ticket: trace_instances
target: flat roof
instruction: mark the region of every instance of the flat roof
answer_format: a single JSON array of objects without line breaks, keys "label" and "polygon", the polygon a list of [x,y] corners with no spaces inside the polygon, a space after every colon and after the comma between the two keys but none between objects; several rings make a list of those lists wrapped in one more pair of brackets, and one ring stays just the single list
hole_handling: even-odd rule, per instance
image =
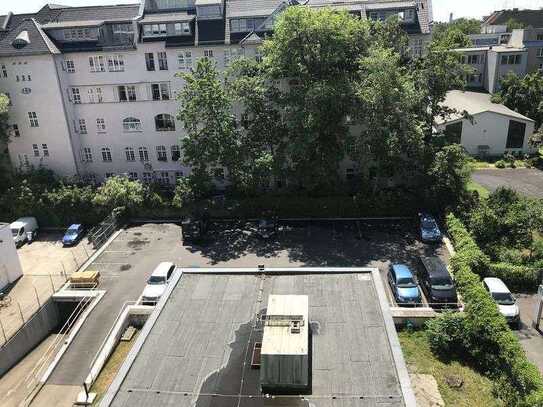
[{"label": "flat roof", "polygon": [[465,111],[471,115],[474,115],[485,112],[490,112],[499,114],[526,121],[533,122],[533,120],[509,108],[502,104],[492,103],[491,99],[492,95],[485,93],[464,91],[458,90],[454,90],[448,92],[444,101],[443,105],[456,110],[460,113],[453,113],[448,118],[444,119],[440,117],[436,121],[437,124],[442,124],[461,119],[463,117],[461,112]]},{"label": "flat roof", "polygon": [[[303,396],[308,404],[321,407],[347,403],[352,406],[416,406],[415,400],[378,269],[333,269],[301,268],[258,271],[254,269],[219,270],[207,269],[186,269],[177,274],[146,324],[100,406],[204,406],[209,407],[262,406],[266,400],[260,392],[259,370],[251,368],[252,350],[256,342],[262,342],[263,324],[261,317],[266,310],[269,295],[307,295],[309,299],[310,353],[312,369],[311,394]],[[300,403],[299,396],[294,396],[293,403]]]}]

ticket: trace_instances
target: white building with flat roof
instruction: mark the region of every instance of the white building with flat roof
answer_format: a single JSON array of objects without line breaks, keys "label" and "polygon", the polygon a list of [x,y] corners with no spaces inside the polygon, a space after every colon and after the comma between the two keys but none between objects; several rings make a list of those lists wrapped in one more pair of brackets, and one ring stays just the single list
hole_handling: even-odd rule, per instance
[{"label": "white building with flat roof", "polygon": [[20,261],[9,224],[0,223],[0,292],[5,287],[15,281],[22,276],[22,269]]}]

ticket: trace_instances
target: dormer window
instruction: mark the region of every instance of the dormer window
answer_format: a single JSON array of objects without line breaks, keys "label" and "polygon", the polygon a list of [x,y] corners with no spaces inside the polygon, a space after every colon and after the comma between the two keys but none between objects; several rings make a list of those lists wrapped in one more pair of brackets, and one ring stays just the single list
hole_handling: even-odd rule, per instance
[{"label": "dormer window", "polygon": [[266,18],[239,18],[235,19],[230,19],[230,28],[231,32],[249,32],[257,29],[265,22]]},{"label": "dormer window", "polygon": [[187,22],[183,22],[181,23],[175,23],[174,26],[174,30],[176,35],[183,35],[190,34],[190,24]]},{"label": "dormer window", "polygon": [[19,34],[12,42],[12,46],[15,48],[19,49],[23,48],[27,45],[31,43],[30,42],[28,31],[25,30],[20,33]]},{"label": "dormer window", "polygon": [[88,28],[77,28],[75,29],[65,29],[63,32],[65,41],[72,41],[91,40],[97,37],[93,34],[93,30],[92,30]]}]

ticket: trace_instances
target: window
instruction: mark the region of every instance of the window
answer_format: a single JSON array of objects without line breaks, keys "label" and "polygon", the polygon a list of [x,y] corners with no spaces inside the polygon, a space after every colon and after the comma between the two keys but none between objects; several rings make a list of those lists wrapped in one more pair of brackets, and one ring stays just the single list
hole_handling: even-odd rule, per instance
[{"label": "window", "polygon": [[157,55],[159,67],[159,70],[168,70],[167,52],[158,52]]},{"label": "window", "polygon": [[16,81],[19,82],[20,80],[19,75],[16,75]]},{"label": "window", "polygon": [[49,155],[48,145],[46,144],[42,144],[42,148],[43,154],[44,157],[48,157]]},{"label": "window", "polygon": [[148,149],[145,147],[139,147],[138,149],[139,157],[140,161],[144,162],[148,162],[149,160]]},{"label": "window", "polygon": [[184,22],[182,23],[175,23],[174,26],[174,30],[176,35],[179,35],[190,34],[190,26],[188,22]]},{"label": "window", "polygon": [[64,30],[64,39],[67,41],[74,41],[81,40],[90,39],[93,37],[92,33],[90,29],[86,29],[79,28],[75,29],[68,29]]},{"label": "window", "polygon": [[146,183],[151,183],[152,181],[152,174],[149,172],[143,172],[142,174],[143,182]]},{"label": "window", "polygon": [[88,91],[89,102],[92,103],[103,103],[103,95],[102,88],[89,88]]},{"label": "window", "polygon": [[39,127],[39,123],[37,113],[35,112],[28,112],[29,121],[30,123],[30,127]]},{"label": "window", "polygon": [[261,63],[263,61],[263,57],[260,48],[256,48],[255,53],[255,60],[256,62]]},{"label": "window", "polygon": [[71,73],[75,73],[75,65],[73,60],[68,60],[64,61],[64,68],[66,72]]},{"label": "window", "polygon": [[157,156],[157,160],[160,161],[167,161],[166,149],[165,146],[157,146],[156,148]]},{"label": "window", "polygon": [[79,119],[78,122],[79,133],[82,134],[87,134],[87,130],[86,121],[85,119]]},{"label": "window", "polygon": [[31,75],[27,75],[27,79],[28,81],[32,81]]},{"label": "window", "polygon": [[461,139],[463,127],[463,123],[461,120],[460,122],[452,124],[446,126],[445,130],[445,134],[450,141],[450,142],[458,144],[461,144]]},{"label": "window", "polygon": [[124,59],[122,55],[114,55],[108,57],[108,70],[111,72],[124,72]]},{"label": "window", "polygon": [[102,118],[97,118],[96,120],[97,132],[101,133],[106,131],[106,129],[105,120]]},{"label": "window", "polygon": [[73,103],[76,104],[81,104],[80,88],[71,88],[72,98]]},{"label": "window", "polygon": [[410,22],[411,22],[415,21],[415,10],[413,9],[405,9],[403,13],[403,21]]},{"label": "window", "polygon": [[[25,87],[26,88],[22,88],[21,92],[26,95],[31,94],[32,90],[31,88]],[[10,98],[9,105],[11,105],[11,100]],[[6,93],[6,94],[8,97],[10,96]]]},{"label": "window", "polygon": [[171,148],[171,160],[174,161],[178,161],[180,158],[180,147],[177,145],[172,145]]},{"label": "window", "polygon": [[155,71],[155,66],[154,57],[153,53],[146,53],[145,55],[146,61],[146,65],[147,71]]},{"label": "window", "polygon": [[170,93],[169,84],[167,83],[161,83],[159,84],[153,84],[151,85],[152,97],[153,100],[170,100]]},{"label": "window", "polygon": [[106,147],[105,147],[101,149],[102,157],[102,161],[105,162],[112,162],[112,157],[110,148]]},{"label": "window", "polygon": [[5,65],[1,65],[1,70],[2,76],[3,78],[7,78],[8,76],[7,69]]},{"label": "window", "polygon": [[135,101],[137,100],[135,86],[131,85],[126,85],[128,86],[118,86],[118,94],[119,100],[120,102]]},{"label": "window", "polygon": [[11,135],[14,137],[20,137],[20,132],[17,124],[13,124],[11,127]]},{"label": "window", "polygon": [[85,162],[93,162],[93,160],[91,148],[87,147],[84,147],[82,150],[82,161]]},{"label": "window", "polygon": [[467,59],[467,63],[473,65],[479,64],[479,55],[468,55]]},{"label": "window", "polygon": [[521,63],[522,57],[521,55],[517,54],[515,55],[503,55],[501,58],[501,65],[517,65]]},{"label": "window", "polygon": [[537,41],[543,41],[543,33],[541,34],[537,34]]},{"label": "window", "polygon": [[168,185],[170,184],[169,173],[166,171],[161,171],[160,174],[159,183],[163,185]]},{"label": "window", "polygon": [[128,178],[133,181],[138,180],[138,173],[136,172],[129,172],[128,174]]},{"label": "window", "polygon": [[[4,95],[7,97],[8,101],[8,106],[12,106],[12,100],[11,96],[9,92],[5,92]],[[29,88],[23,88],[22,91],[23,94],[28,94],[24,90]]]},{"label": "window", "polygon": [[183,176],[183,172],[179,171],[176,171],[175,174],[175,179],[178,180],[182,178],[183,178],[184,174]]},{"label": "window", "polygon": [[128,23],[121,23],[117,24],[112,24],[112,29],[114,34],[132,34],[133,32],[133,28],[132,24]]},{"label": "window", "polygon": [[162,36],[167,34],[167,28],[166,24],[146,24],[148,25],[144,25],[144,36]]},{"label": "window", "polygon": [[543,57],[543,48],[539,48],[538,50],[537,48],[537,57]]},{"label": "window", "polygon": [[126,147],[125,150],[126,161],[130,162],[134,162],[135,160],[135,153],[133,148],[131,147]]},{"label": "window", "polygon": [[233,48],[231,49],[225,49],[224,52],[224,65],[225,67],[229,66],[232,61],[238,58],[243,56],[243,49],[241,48]]},{"label": "window", "polygon": [[39,151],[38,146],[37,144],[33,144],[32,146],[34,155],[35,157],[39,157],[40,156],[40,152]]},{"label": "window", "polygon": [[111,178],[111,177],[115,176],[115,173],[110,172],[106,172],[105,175],[105,179]]},{"label": "window", "polygon": [[526,125],[527,124],[511,120],[509,124],[509,128],[508,133],[506,147],[508,149],[518,149],[523,148],[526,128]]},{"label": "window", "polygon": [[130,117],[123,120],[123,130],[126,132],[138,132],[142,130],[142,128],[141,121],[136,118]]},{"label": "window", "polygon": [[247,32],[252,31],[257,29],[265,22],[266,18],[240,18],[236,19],[230,19],[230,26],[231,32]]},{"label": "window", "polygon": [[213,52],[213,50],[211,49],[204,49],[204,57],[209,58],[210,58],[210,59],[214,57]]},{"label": "window", "polygon": [[177,53],[178,69],[184,70],[188,70],[192,69],[192,55],[191,51],[181,51]]},{"label": "window", "polygon": [[93,72],[105,72],[105,65],[104,56],[91,56],[90,58],[89,56],[89,61],[90,71]]},{"label": "window", "polygon": [[175,123],[174,119],[171,115],[167,114],[160,114],[155,117],[155,126],[157,131],[175,131]]}]

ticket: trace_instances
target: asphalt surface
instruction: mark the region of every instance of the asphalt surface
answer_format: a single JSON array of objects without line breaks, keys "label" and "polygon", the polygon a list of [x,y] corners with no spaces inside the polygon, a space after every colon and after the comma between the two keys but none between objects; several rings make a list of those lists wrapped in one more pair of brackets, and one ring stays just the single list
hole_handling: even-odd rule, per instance
[{"label": "asphalt surface", "polygon": [[509,187],[528,197],[543,198],[543,171],[535,169],[485,169],[474,171],[472,177],[474,181],[491,191],[495,191],[499,187]]}]

